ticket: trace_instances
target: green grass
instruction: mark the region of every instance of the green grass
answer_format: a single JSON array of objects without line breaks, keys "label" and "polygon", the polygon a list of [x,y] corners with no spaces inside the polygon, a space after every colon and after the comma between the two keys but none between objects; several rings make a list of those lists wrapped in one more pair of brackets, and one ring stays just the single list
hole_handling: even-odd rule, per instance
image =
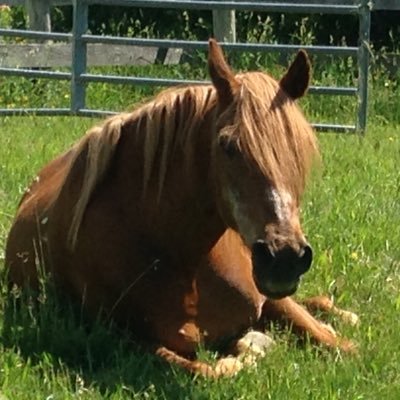
[{"label": "green grass", "polygon": [[[15,313],[6,299],[4,283],[0,295],[0,321],[2,332],[0,339],[0,393],[10,399],[304,399],[400,399],[400,338],[399,323],[400,301],[400,138],[395,111],[400,102],[398,93],[374,80],[369,131],[364,139],[354,135],[319,134],[324,164],[322,173],[313,181],[304,200],[303,211],[304,228],[314,248],[315,262],[298,292],[299,297],[323,293],[331,294],[340,306],[354,311],[361,316],[361,327],[352,328],[332,319],[338,330],[359,343],[360,356],[352,357],[307,346],[300,348],[288,333],[276,333],[279,343],[275,350],[254,369],[244,371],[233,379],[224,379],[214,382],[192,377],[146,353],[131,342],[128,336],[97,323],[88,326],[49,299],[34,312],[31,307],[25,307]],[[68,147],[93,124],[94,120],[75,118],[12,117],[0,119],[0,267],[4,259],[4,244],[18,201],[26,186],[43,164]],[[88,94],[95,104],[123,109],[154,91],[146,88],[123,92],[100,85]],[[355,111],[344,103],[325,97],[303,103],[310,118],[352,118]],[[59,88],[48,99],[50,106],[57,100],[66,101]],[[25,105],[26,87],[15,86],[21,91],[15,95]],[[0,94],[4,100],[14,81],[10,80]],[[39,93],[31,97],[40,99]]]}]

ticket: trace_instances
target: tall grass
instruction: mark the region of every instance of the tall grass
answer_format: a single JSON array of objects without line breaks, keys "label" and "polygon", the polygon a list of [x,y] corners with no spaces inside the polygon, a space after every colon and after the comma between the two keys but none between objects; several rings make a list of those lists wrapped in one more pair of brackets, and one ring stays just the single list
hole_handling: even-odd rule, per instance
[{"label": "tall grass", "polygon": [[[321,175],[312,185],[304,201],[304,227],[315,250],[315,265],[305,278],[298,295],[303,296],[324,292],[332,295],[339,304],[360,314],[362,323],[359,329],[350,328],[335,320],[338,329],[359,343],[360,353],[359,357],[345,357],[310,347],[298,348],[289,334],[276,334],[281,344],[254,370],[245,371],[232,381],[206,382],[200,379],[195,380],[178,370],[172,369],[131,344],[127,335],[115,332],[99,323],[87,325],[56,304],[44,302],[35,313],[29,306],[14,314],[7,303],[3,285],[0,311],[5,316],[0,351],[0,390],[11,399],[76,398],[109,398],[115,399],[138,398],[216,398],[267,398],[370,399],[378,398],[395,399],[400,395],[398,362],[399,352],[398,314],[400,307],[400,252],[398,246],[400,235],[398,227],[400,221],[398,161],[400,157],[400,139],[394,125],[382,128],[372,125],[365,139],[350,135],[321,134],[320,138],[325,166]],[[71,144],[93,121],[78,118],[4,118],[0,127],[1,191],[0,239],[2,249],[19,196],[40,165]]]}]

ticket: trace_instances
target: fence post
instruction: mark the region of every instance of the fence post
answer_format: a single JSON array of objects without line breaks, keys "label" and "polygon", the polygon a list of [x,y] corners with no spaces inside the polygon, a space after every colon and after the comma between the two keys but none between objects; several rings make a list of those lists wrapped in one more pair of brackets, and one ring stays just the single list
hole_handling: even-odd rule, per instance
[{"label": "fence post", "polygon": [[232,42],[232,43],[236,42],[236,25],[235,10],[212,10],[213,14],[213,27],[214,37],[219,41]]},{"label": "fence post", "polygon": [[28,16],[29,26],[30,30],[40,31],[51,32],[50,5],[50,0],[25,0],[25,5]]},{"label": "fence post", "polygon": [[75,113],[81,109],[85,108],[85,104],[86,88],[80,77],[86,72],[87,62],[87,49],[86,42],[83,41],[81,36],[87,32],[88,28],[88,6],[85,0],[73,0],[73,22],[72,57],[71,96],[71,111]]},{"label": "fence post", "polygon": [[368,93],[369,64],[370,58],[370,35],[371,13],[370,4],[369,0],[360,0],[359,19],[359,39],[358,62],[358,101],[357,130],[364,134],[366,129],[367,119]]}]

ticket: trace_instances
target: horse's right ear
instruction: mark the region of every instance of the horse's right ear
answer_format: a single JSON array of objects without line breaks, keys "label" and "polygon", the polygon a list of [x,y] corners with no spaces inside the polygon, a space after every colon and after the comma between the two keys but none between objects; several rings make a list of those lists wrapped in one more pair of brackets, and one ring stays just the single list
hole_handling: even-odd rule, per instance
[{"label": "horse's right ear", "polygon": [[311,64],[309,58],[307,54],[304,50],[300,50],[284,76],[280,81],[281,88],[285,90],[286,94],[290,96],[294,100],[295,100],[303,96],[306,92],[310,83],[311,75]]},{"label": "horse's right ear", "polygon": [[222,106],[227,106],[232,103],[236,91],[238,90],[239,84],[235,78],[231,69],[225,59],[223,52],[221,48],[215,39],[210,39],[209,42],[208,67],[210,76],[213,84],[218,94],[218,98]]}]

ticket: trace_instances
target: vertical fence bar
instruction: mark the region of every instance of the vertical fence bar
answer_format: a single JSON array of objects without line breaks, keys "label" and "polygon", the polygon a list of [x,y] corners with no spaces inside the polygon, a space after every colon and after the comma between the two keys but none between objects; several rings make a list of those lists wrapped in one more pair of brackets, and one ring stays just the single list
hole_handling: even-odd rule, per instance
[{"label": "vertical fence bar", "polygon": [[370,35],[371,13],[370,4],[369,0],[361,0],[359,12],[359,39],[358,62],[358,100],[357,123],[357,130],[364,134],[366,129],[367,119],[368,91],[369,66],[370,56]]},{"label": "vertical fence bar", "polygon": [[213,30],[214,36],[218,41],[225,42],[230,42],[232,43],[236,42],[236,19],[235,10],[212,10],[213,20]]},{"label": "vertical fence bar", "polygon": [[85,0],[73,0],[73,28],[72,51],[72,65],[71,88],[71,111],[76,112],[85,107],[85,102],[86,90],[85,85],[79,77],[86,72],[87,62],[87,47],[81,36],[87,32],[88,28],[88,6]]}]

